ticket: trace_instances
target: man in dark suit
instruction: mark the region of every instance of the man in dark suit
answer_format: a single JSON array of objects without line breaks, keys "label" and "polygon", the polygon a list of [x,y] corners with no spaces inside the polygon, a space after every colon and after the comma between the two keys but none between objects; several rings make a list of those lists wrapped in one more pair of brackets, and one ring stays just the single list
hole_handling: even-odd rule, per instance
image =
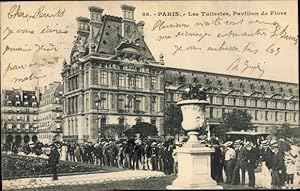
[{"label": "man in dark suit", "polygon": [[231,184],[234,185],[240,184],[240,168],[242,172],[242,185],[246,184],[245,183],[245,166],[242,165],[242,159],[245,158],[246,158],[246,148],[242,145],[242,141],[240,140],[236,140],[234,144],[235,149],[236,153],[236,161],[235,166],[233,171],[233,175]]},{"label": "man in dark suit", "polygon": [[247,141],[244,145],[246,149],[246,154],[245,152],[246,160],[246,169],[248,173],[249,178],[249,182],[248,187],[251,188],[255,188],[255,172],[257,158],[257,154],[254,148],[253,147],[252,143],[248,142]]},{"label": "man in dark suit", "polygon": [[58,180],[57,171],[57,165],[59,162],[60,155],[56,144],[54,142],[51,146],[51,149],[49,155],[48,162],[50,166],[53,177],[53,180]]},{"label": "man in dark suit", "polygon": [[273,143],[271,146],[274,153],[275,153],[272,157],[272,185],[275,188],[281,189],[281,188],[284,183],[284,178],[286,170],[286,168],[284,160],[284,155],[283,151],[279,150],[279,146],[278,143]]}]

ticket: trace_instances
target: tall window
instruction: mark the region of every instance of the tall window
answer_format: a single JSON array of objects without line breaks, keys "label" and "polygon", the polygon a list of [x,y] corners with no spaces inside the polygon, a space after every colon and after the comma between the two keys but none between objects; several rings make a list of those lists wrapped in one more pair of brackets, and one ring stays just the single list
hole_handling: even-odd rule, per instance
[{"label": "tall window", "polygon": [[157,81],[156,83],[156,77],[151,77],[151,89],[156,89],[156,85]]},{"label": "tall window", "polygon": [[106,118],[102,118],[100,121],[100,128],[102,128],[106,126]]},{"label": "tall window", "polygon": [[124,102],[125,104],[124,100],[124,96],[123,95],[119,95],[118,98],[118,109],[121,110],[119,109],[124,110],[125,108]]},{"label": "tall window", "polygon": [[136,75],[136,87],[138,88],[142,88],[142,79],[140,75]]},{"label": "tall window", "polygon": [[140,96],[136,96],[135,103],[135,111],[137,112],[141,111],[141,97]]},{"label": "tall window", "polygon": [[128,86],[130,87],[134,87],[135,85],[135,81],[134,76],[128,76]]},{"label": "tall window", "polygon": [[265,111],[265,120],[268,121],[268,111]]},{"label": "tall window", "polygon": [[100,100],[101,100],[100,104],[100,108],[103,109],[107,109],[107,93],[103,92],[101,92],[100,95]]},{"label": "tall window", "polygon": [[119,73],[118,84],[119,86],[124,87],[125,87],[125,75],[121,73]]},{"label": "tall window", "polygon": [[229,97],[228,96],[227,101],[228,105],[233,105],[233,98]]},{"label": "tall window", "polygon": [[108,75],[106,71],[101,71],[100,74],[100,84],[103,85],[107,85],[108,83]]},{"label": "tall window", "polygon": [[151,106],[150,111],[156,111],[156,98],[157,97],[153,96],[151,98]]}]

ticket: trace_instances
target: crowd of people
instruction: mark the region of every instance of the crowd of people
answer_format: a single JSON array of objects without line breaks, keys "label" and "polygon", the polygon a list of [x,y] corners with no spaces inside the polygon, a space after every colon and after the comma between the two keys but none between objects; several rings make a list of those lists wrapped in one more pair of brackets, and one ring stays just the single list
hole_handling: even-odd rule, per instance
[{"label": "crowd of people", "polygon": [[91,142],[87,142],[82,144],[74,143],[63,144],[60,148],[61,158],[63,160],[67,160],[72,161],[89,163],[104,166],[109,166],[121,168],[126,168],[136,170],[146,170],[161,171],[167,174],[174,174],[174,160],[172,155],[174,150],[175,146],[172,141],[164,141],[150,140],[142,141],[139,139],[135,140],[133,139],[129,139],[124,141],[102,141],[94,144]]},{"label": "crowd of people", "polygon": [[[263,179],[260,183],[263,188],[281,188],[285,185],[288,188],[293,188],[294,180],[297,173],[296,166],[296,162],[299,152],[293,144],[284,140],[277,141],[268,139],[255,143],[245,140],[239,140],[223,142],[213,137],[211,140],[201,140],[208,147],[214,148],[215,152],[211,154],[211,176],[218,184],[245,185],[245,175],[248,174],[248,187],[253,188],[257,187],[255,173],[256,168],[261,168]],[[86,142],[81,144],[77,143],[65,143],[59,142],[53,143],[59,152],[59,160],[64,160],[111,167],[124,168],[135,170],[144,170],[161,171],[168,175],[177,174],[178,163],[176,153],[172,151],[183,144],[170,139],[166,141],[133,139],[118,141],[100,141],[96,143]],[[43,151],[43,145],[39,143],[32,147],[27,144],[23,146],[22,150],[25,154],[34,153],[38,155],[43,153],[50,157],[52,155]],[[15,154],[20,150],[13,146],[12,150]]]},{"label": "crowd of people", "polygon": [[[259,186],[266,188],[281,189],[284,185],[288,188],[293,188],[294,178],[297,172],[296,165],[298,154],[298,149],[293,146],[293,143],[288,143],[283,140],[275,141],[277,140],[263,140],[258,144],[248,141],[244,141],[238,140],[234,141],[228,141],[221,145],[217,139],[216,139],[211,141],[211,146],[214,147],[215,151],[212,155],[211,159],[212,165],[212,178],[219,183],[224,183],[234,185],[245,185],[245,175],[247,171],[248,177],[248,188],[255,188],[256,186],[255,171],[258,167],[261,168],[262,176],[262,180],[258,181],[261,185]],[[225,176],[223,176],[223,172],[225,172]]]}]

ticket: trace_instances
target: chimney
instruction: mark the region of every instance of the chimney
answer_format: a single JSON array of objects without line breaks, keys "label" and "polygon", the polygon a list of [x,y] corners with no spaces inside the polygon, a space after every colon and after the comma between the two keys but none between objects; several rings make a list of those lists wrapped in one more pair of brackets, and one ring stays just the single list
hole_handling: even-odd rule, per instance
[{"label": "chimney", "polygon": [[90,20],[88,18],[84,17],[80,17],[82,16],[76,18],[78,25],[78,29],[77,33],[89,33],[89,22]]},{"label": "chimney", "polygon": [[96,45],[95,38],[96,36],[99,32],[102,26],[102,15],[103,9],[99,7],[92,6],[88,7],[88,8],[90,12],[90,22],[89,20],[90,28],[89,41],[90,49],[89,47],[90,52],[95,52]]},{"label": "chimney", "polygon": [[99,7],[93,6],[89,6],[88,8],[90,12],[90,19],[91,23],[92,21],[100,23],[102,22],[102,15],[103,9]]},{"label": "chimney", "polygon": [[145,22],[143,21],[141,21],[137,23],[137,28],[140,34],[144,37],[144,28]]},{"label": "chimney", "polygon": [[134,21],[134,13],[135,7],[123,4],[122,3],[121,7],[123,14],[123,19],[126,20],[130,21]]}]

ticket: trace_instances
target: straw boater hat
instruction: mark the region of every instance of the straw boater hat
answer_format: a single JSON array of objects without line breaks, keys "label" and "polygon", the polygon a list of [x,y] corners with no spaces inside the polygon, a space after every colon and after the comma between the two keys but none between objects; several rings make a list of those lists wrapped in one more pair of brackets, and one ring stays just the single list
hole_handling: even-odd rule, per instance
[{"label": "straw boater hat", "polygon": [[232,141],[228,141],[222,145],[226,146],[224,147],[228,147],[232,145],[234,143]]},{"label": "straw boater hat", "polygon": [[250,147],[251,146],[251,142],[247,141],[244,143],[245,148],[246,147]]},{"label": "straw boater hat", "polygon": [[234,144],[237,144],[235,145],[240,144],[243,142],[239,139],[235,141]]},{"label": "straw boater hat", "polygon": [[158,143],[154,142],[150,145],[152,146],[157,145],[157,144]]},{"label": "straw boater hat", "polygon": [[265,146],[269,145],[268,144],[268,140],[264,140],[260,142],[262,143],[261,144]]}]

